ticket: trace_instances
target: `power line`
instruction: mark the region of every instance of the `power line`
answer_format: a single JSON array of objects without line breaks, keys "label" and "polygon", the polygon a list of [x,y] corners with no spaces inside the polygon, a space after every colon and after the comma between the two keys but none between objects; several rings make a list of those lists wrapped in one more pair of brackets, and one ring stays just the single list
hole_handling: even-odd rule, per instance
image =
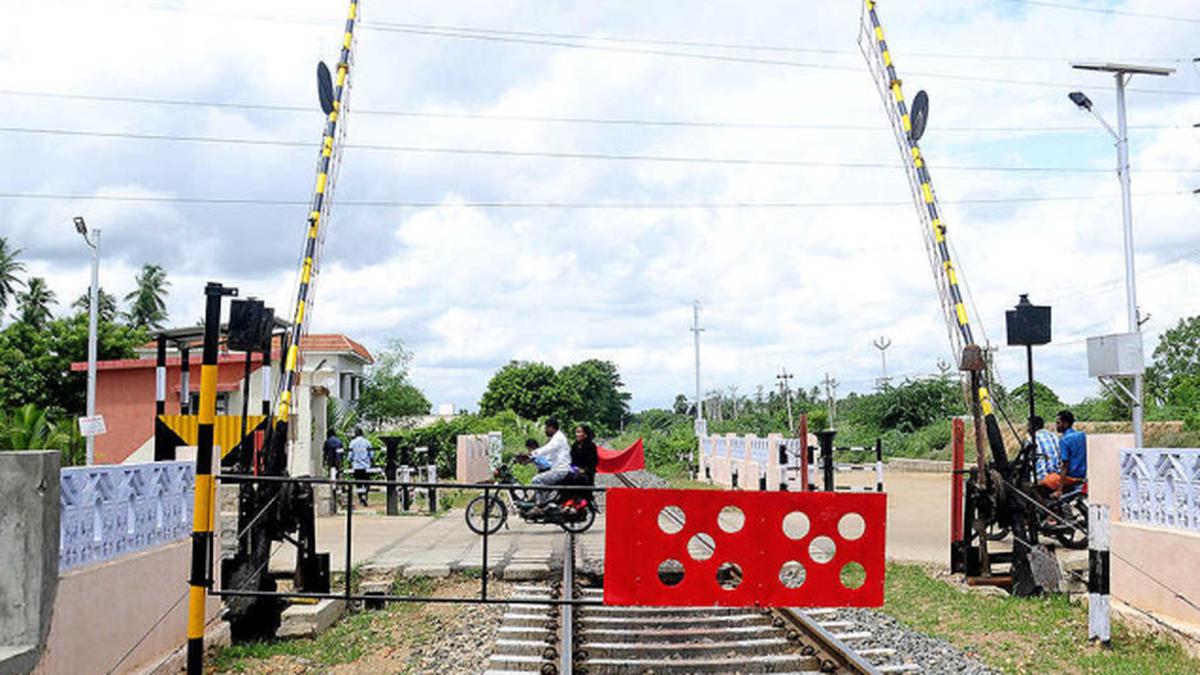
[{"label": "power line", "polygon": [[[663,203],[631,202],[531,202],[482,201],[460,202],[404,200],[338,200],[338,207],[379,208],[469,208],[492,209],[601,209],[623,210],[742,209],[824,209],[847,208],[888,208],[911,207],[911,201],[845,202],[681,202]],[[256,197],[223,197],[13,192],[0,192],[0,199],[17,199],[63,201],[92,201],[218,205],[301,206],[310,204],[305,200],[275,199]],[[1058,201],[1079,201],[1116,198],[1114,195],[1060,196],[966,199],[940,202],[949,205],[979,205]],[[1181,192],[1142,193],[1135,197],[1139,198],[1191,195]]]},{"label": "power line", "polygon": [[[390,29],[403,29],[463,32],[525,37],[540,37],[587,41],[674,46],[783,53],[861,56],[857,50],[836,48],[819,48],[778,45],[723,42],[719,41],[619,36],[487,28],[448,25],[393,22],[364,22],[364,28],[385,30]],[[906,52],[905,58],[921,58],[980,61],[1033,61],[1067,63],[1073,61],[1096,60],[1083,57],[1035,55],[957,54],[945,52]],[[1177,57],[1138,57],[1139,61],[1183,62],[1189,59]]]},{"label": "power line", "polygon": [[[749,121],[730,121],[691,119],[608,118],[581,116],[547,116],[420,110],[355,108],[353,112],[355,116],[387,116],[420,118],[478,120],[509,122],[554,123],[627,126],[720,128],[779,130],[854,131],[892,132],[887,127],[879,125],[780,123]],[[310,114],[315,112],[315,106],[208,100],[84,94],[9,89],[0,91],[0,96],[26,97],[149,105],[220,108]],[[937,133],[1054,133],[1095,132],[1095,125],[1061,125],[1037,127],[1017,126],[995,126],[937,127]],[[1131,125],[1130,129],[1147,130],[1190,129],[1192,125]]]},{"label": "power line", "polygon": [[[777,66],[846,72],[862,72],[862,67],[843,65],[694,52],[684,52],[647,48],[589,44],[559,40],[512,36],[495,33],[475,33],[462,31],[391,27],[384,27],[379,24],[373,24],[373,28],[378,31],[507,43],[547,46],[585,50],[596,50],[626,53],[636,53],[667,57]],[[948,73],[909,71],[911,76],[964,82],[1049,87],[1061,89],[1079,88],[1086,85],[1079,83],[1046,81]],[[1200,91],[1130,88],[1125,91],[1170,96],[1200,96]]]},{"label": "power line", "polygon": [[[832,161],[642,154],[544,150],[523,150],[503,148],[473,148],[366,143],[346,143],[341,147],[349,149],[430,154],[442,154],[516,158],[540,158],[609,161],[629,161],[738,166],[761,166],[807,168],[847,168],[900,170],[905,168],[899,164],[864,161]],[[0,133],[106,138],[111,139],[307,148],[319,147],[313,142],[239,137],[218,137],[166,134],[152,134],[128,132],[24,127],[0,127]],[[947,165],[938,166],[943,171],[1033,173],[1111,173],[1110,168],[1051,166]],[[1186,174],[1200,172],[1200,168],[1138,168],[1139,173]]]},{"label": "power line", "polygon": [[1091,7],[1039,0],[1000,0],[1002,1],[1074,11],[1131,17],[1190,23],[1200,23],[1200,18],[1187,17],[1122,10],[1113,8]]}]

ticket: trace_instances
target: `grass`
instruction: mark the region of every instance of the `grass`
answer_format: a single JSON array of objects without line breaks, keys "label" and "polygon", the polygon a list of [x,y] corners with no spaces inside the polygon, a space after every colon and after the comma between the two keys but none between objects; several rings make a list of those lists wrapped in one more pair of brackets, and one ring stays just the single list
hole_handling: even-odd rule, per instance
[{"label": "grass", "polygon": [[[369,654],[389,649],[396,649],[428,637],[422,633],[434,629],[429,623],[407,620],[421,610],[421,605],[414,603],[389,603],[384,610],[349,613],[327,631],[313,638],[287,639],[238,644],[223,648],[210,662],[212,672],[224,673],[261,672],[267,669],[265,662],[273,660],[286,661],[298,661],[310,667],[324,668],[355,662]],[[398,595],[428,595],[434,587],[434,582],[428,578],[396,579],[391,592]]]},{"label": "grass", "polygon": [[1087,641],[1087,611],[1085,606],[1069,602],[1064,596],[1028,599],[986,596],[967,592],[932,577],[924,568],[913,565],[888,564],[884,611],[916,630],[945,639],[992,667],[1006,673],[1060,673],[1163,674],[1200,672],[1200,660],[1188,657],[1180,646],[1167,638],[1131,628],[1117,621],[1113,622],[1111,648],[1103,648]]}]

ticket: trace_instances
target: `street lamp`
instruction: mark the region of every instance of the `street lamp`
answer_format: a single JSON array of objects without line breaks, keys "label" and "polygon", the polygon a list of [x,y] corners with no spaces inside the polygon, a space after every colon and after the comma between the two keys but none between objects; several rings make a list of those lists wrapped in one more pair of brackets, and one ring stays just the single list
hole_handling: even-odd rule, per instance
[{"label": "street lamp", "polygon": [[[1068,97],[1078,107],[1091,113],[1115,139],[1118,158],[1118,174],[1122,190],[1122,201],[1128,332],[1134,335],[1139,352],[1141,347],[1140,324],[1136,297],[1131,193],[1125,94],[1126,83],[1136,74],[1159,76],[1169,76],[1175,69],[1110,63],[1074,63],[1073,69],[1112,73],[1116,82],[1117,127],[1116,131],[1093,109],[1091,100],[1081,92],[1071,92]],[[1132,395],[1132,423],[1136,447],[1143,447],[1143,400],[1144,376],[1139,367],[1133,376],[1134,388]]]},{"label": "street lamp", "polygon": [[[87,380],[87,415],[90,419],[95,416],[96,380],[99,285],[99,248],[101,231],[97,229],[92,230],[89,237],[89,230],[83,217],[77,215],[73,220],[76,231],[81,235],[92,251],[91,280],[89,294],[89,324]],[[88,433],[86,437],[86,462],[90,467],[94,462],[94,434]]]}]

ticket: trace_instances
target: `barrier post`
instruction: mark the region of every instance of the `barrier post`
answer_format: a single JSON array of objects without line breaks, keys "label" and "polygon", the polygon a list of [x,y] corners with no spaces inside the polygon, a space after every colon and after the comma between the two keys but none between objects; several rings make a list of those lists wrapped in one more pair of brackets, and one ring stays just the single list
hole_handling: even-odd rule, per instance
[{"label": "barrier post", "polygon": [[213,474],[214,431],[216,414],[216,401],[218,345],[220,335],[221,301],[224,296],[236,296],[236,289],[223,287],[220,283],[209,282],[205,288],[205,318],[194,489],[192,542],[187,631],[187,671],[189,675],[201,675],[203,668],[203,646],[206,612],[206,594],[212,584],[211,573],[213,530],[213,503],[215,492]]},{"label": "barrier post", "polygon": [[179,346],[181,374],[180,411],[180,415],[187,415],[191,413],[190,402],[190,347],[184,344]]},{"label": "barrier post", "polygon": [[1110,623],[1111,602],[1110,597],[1110,522],[1109,505],[1092,502],[1089,506],[1088,552],[1089,558],[1088,595],[1088,639],[1098,641],[1104,646],[1109,646],[1111,638]]},{"label": "barrier post", "polygon": [[877,483],[877,492],[884,492],[884,472],[882,446],[881,439],[877,438],[875,445],[876,466],[875,464]]},{"label": "barrier post", "polygon": [[426,480],[430,485],[427,490],[430,514],[436,513],[437,509],[436,495],[436,490],[432,485],[436,483],[438,478],[437,473],[436,458],[437,450],[436,445],[431,444],[427,450]]},{"label": "barrier post", "polygon": [[817,432],[818,441],[821,453],[821,463],[823,474],[823,489],[827,492],[831,492],[835,491],[835,483],[833,449],[833,445],[836,431],[831,429]]},{"label": "barrier post", "polygon": [[159,417],[166,414],[167,372],[167,343],[165,334],[160,333],[157,338],[157,347],[155,377],[156,400],[154,450],[154,461],[170,461],[175,459],[175,448],[172,441],[168,436],[164,423]]},{"label": "barrier post", "polygon": [[386,489],[386,511],[389,516],[399,515],[399,508],[395,483],[397,471],[397,455],[400,438],[392,436],[382,438],[385,444],[385,477],[388,482]]},{"label": "barrier post", "polygon": [[965,426],[962,419],[955,417],[952,422],[952,470],[950,475],[951,483],[950,525],[951,539],[951,571],[958,571],[965,563],[967,552],[966,542],[964,542],[964,481],[965,453]]},{"label": "barrier post", "polygon": [[786,442],[781,441],[778,445],[779,480],[779,490],[785,492],[789,490],[788,481],[789,459]]},{"label": "barrier post", "polygon": [[400,463],[400,480],[405,486],[401,489],[403,510],[406,512],[410,511],[412,506],[412,490],[409,486],[413,478],[412,472],[413,470],[411,454],[411,448],[405,447],[400,450],[401,454]]},{"label": "barrier post", "polygon": [[807,414],[801,414],[799,423],[798,436],[800,440],[800,455],[799,459],[801,491],[808,491],[810,488],[809,471],[809,464],[810,460],[808,442],[808,425]]}]

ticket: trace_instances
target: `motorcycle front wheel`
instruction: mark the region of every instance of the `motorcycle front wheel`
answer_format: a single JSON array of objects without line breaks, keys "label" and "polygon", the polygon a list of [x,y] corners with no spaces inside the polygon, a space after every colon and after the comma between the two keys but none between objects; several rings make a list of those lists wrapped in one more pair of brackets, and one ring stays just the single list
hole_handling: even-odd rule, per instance
[{"label": "motorcycle front wheel", "polygon": [[480,535],[484,534],[486,521],[487,535],[495,534],[505,524],[507,516],[507,509],[504,503],[497,497],[480,495],[471,500],[467,506],[465,512],[466,523],[471,531]]}]

